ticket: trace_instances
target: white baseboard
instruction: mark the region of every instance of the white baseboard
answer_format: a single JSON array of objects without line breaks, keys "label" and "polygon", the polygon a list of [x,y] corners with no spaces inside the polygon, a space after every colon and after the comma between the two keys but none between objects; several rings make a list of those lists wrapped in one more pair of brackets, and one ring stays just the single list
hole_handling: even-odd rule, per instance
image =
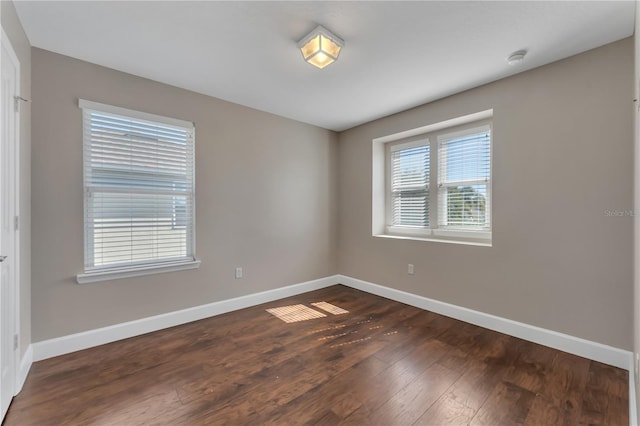
[{"label": "white baseboard", "polygon": [[346,276],[340,275],[339,282],[350,287],[387,298],[436,313],[536,343],[613,366],[623,369],[629,370],[633,358],[631,352],[569,335],[515,321],[420,296]]},{"label": "white baseboard", "polygon": [[[350,287],[397,301],[519,338],[550,347],[627,370],[632,366],[632,352],[550,330],[507,319],[443,302],[343,275],[335,275],[320,279],[203,305],[97,329],[43,341],[32,344],[32,362],[163,329],[283,298],[341,283]],[[26,353],[23,362],[27,359]]]},{"label": "white baseboard", "polygon": [[15,393],[16,395],[21,391],[31,367],[33,362],[33,345],[29,345],[25,353],[20,361],[19,369],[16,380],[16,386]]},{"label": "white baseboard", "polygon": [[38,361],[124,339],[159,330],[218,315],[295,295],[330,286],[338,283],[338,276],[336,275],[289,286],[212,303],[132,321],[38,342],[33,344],[33,360]]}]

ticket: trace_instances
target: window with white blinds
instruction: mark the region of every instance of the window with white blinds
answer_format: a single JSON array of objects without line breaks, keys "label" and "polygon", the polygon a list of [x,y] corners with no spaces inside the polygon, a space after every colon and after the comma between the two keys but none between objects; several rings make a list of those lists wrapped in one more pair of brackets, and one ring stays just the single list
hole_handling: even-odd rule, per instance
[{"label": "window with white blinds", "polygon": [[438,180],[438,223],[440,228],[475,230],[485,230],[490,228],[490,175],[490,126],[479,127],[452,134],[445,134],[438,138],[439,167]]},{"label": "window with white blinds", "polygon": [[387,172],[386,195],[386,234],[421,238],[438,239],[485,244],[491,240],[491,122],[485,119],[455,126],[442,126],[410,138],[386,142],[386,168]]},{"label": "window with white blinds", "polygon": [[391,148],[391,158],[390,162],[391,176],[391,226],[399,226],[425,228],[429,228],[429,191],[430,169],[430,148],[427,140],[417,146],[411,145],[396,145]]},{"label": "window with white blinds", "polygon": [[85,272],[167,265],[194,260],[194,129],[193,123],[80,100],[80,106],[83,110],[84,178]]}]

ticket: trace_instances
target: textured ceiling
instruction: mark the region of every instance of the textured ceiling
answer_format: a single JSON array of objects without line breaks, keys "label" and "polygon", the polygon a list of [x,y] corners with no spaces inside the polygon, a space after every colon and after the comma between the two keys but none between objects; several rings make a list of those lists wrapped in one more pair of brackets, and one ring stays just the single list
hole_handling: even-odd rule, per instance
[{"label": "textured ceiling", "polygon": [[[635,1],[500,1],[496,2],[420,1],[301,2],[77,1],[16,1],[16,9],[32,45],[41,48],[322,127],[338,131],[591,49],[633,35]],[[304,63],[295,43],[318,24],[322,24],[347,42],[337,63],[321,70]],[[530,51],[521,65],[507,65],[506,56],[520,48]]]}]

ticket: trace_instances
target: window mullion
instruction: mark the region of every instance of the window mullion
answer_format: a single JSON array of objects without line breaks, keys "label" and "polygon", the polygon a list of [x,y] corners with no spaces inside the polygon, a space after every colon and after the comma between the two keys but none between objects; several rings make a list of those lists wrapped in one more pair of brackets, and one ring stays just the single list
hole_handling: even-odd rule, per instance
[{"label": "window mullion", "polygon": [[430,149],[432,153],[430,160],[430,181],[432,190],[429,191],[429,203],[430,207],[429,212],[429,229],[438,229],[438,176],[439,166],[438,162],[439,154],[437,137],[433,136],[429,137],[430,143]]}]

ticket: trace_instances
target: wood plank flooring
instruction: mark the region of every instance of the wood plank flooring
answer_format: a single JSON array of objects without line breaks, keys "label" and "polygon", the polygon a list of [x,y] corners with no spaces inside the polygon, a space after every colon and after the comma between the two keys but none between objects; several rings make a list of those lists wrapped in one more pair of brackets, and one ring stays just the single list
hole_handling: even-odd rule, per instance
[{"label": "wood plank flooring", "polygon": [[[13,400],[4,425],[213,425],[221,424],[314,425],[535,425],[628,424],[628,377],[625,371],[362,292],[340,285],[35,363],[21,393]],[[264,311],[268,308],[299,304],[312,308],[311,303],[326,301],[350,312],[288,324]]]}]

